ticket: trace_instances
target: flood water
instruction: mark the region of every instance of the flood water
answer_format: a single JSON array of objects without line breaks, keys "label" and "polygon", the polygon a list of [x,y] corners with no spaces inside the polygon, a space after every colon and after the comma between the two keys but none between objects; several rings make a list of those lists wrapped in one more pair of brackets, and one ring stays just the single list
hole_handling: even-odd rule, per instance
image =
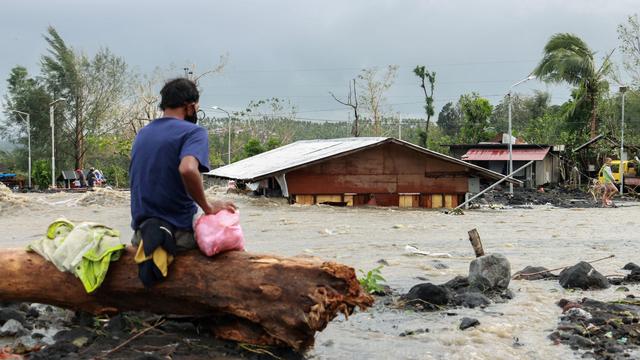
[{"label": "flood water", "polygon": [[[501,253],[511,261],[512,273],[530,264],[551,268],[572,265],[582,260],[593,260],[614,254],[615,258],[595,263],[594,267],[604,275],[625,274],[619,269],[628,262],[640,263],[640,228],[637,224],[640,214],[640,204],[628,202],[615,209],[559,209],[542,206],[529,209],[499,209],[471,210],[460,216],[449,215],[433,210],[413,210],[374,208],[336,208],[324,206],[291,206],[279,200],[253,199],[228,195],[238,204],[249,251],[287,256],[310,255],[346,264],[366,271],[378,266],[381,259],[388,263],[381,269],[388,285],[398,294],[407,292],[411,286],[422,282],[443,283],[458,275],[466,275],[473,252],[468,240],[467,230],[478,228],[486,253]],[[356,313],[346,321],[341,315],[316,336],[316,346],[305,355],[311,359],[576,359],[583,355],[563,345],[554,345],[547,337],[556,327],[561,309],[554,304],[562,298],[578,299],[588,297],[603,300],[623,298],[627,293],[616,292],[616,287],[601,291],[571,291],[561,288],[557,281],[512,281],[509,288],[517,295],[507,303],[493,304],[484,309],[455,308],[445,312],[413,312],[395,307],[390,297],[388,306],[379,301],[371,310]],[[44,233],[48,223],[60,216],[79,221],[99,221],[121,230],[123,239],[130,238],[129,209],[127,203],[81,206],[68,201],[78,194],[29,195],[35,205],[2,213],[0,217],[0,247],[22,246]],[[408,254],[404,247],[409,244],[425,251],[451,254],[451,258],[438,258]],[[464,331],[459,330],[460,319],[465,316],[479,319],[481,325]],[[401,337],[401,332],[428,328],[426,333]],[[640,295],[640,286],[628,286],[631,294]],[[446,269],[438,269],[434,265],[438,262],[448,265]]]}]

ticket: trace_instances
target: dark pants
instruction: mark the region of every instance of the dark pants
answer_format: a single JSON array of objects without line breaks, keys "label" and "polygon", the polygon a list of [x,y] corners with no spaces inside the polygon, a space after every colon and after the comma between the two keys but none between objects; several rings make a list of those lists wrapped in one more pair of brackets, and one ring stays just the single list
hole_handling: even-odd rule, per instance
[{"label": "dark pants", "polygon": [[[175,236],[177,251],[180,252],[196,249],[198,247],[195,239],[193,231],[185,231],[179,230],[175,232]],[[137,248],[139,246],[141,238],[140,230],[136,230],[133,235],[131,241],[132,245]]]}]

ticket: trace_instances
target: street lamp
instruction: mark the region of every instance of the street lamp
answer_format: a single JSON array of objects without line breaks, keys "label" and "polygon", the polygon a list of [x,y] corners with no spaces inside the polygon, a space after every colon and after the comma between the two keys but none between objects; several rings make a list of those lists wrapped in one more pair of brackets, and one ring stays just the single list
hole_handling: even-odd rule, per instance
[{"label": "street lamp", "polygon": [[624,181],[623,177],[624,169],[624,160],[623,156],[624,152],[624,118],[625,96],[626,92],[629,88],[626,86],[622,86],[618,89],[622,95],[621,103],[622,101],[621,110],[621,130],[620,153],[620,164],[619,168],[620,178],[620,195],[622,196],[624,192]]},{"label": "street lamp", "polygon": [[50,111],[50,116],[51,138],[52,143],[51,146],[52,149],[51,152],[52,165],[51,163],[52,171],[52,180],[51,184],[52,188],[55,188],[55,151],[54,120],[54,108],[57,103],[63,101],[67,100],[64,98],[59,98],[49,103]]},{"label": "street lamp", "polygon": [[[510,174],[513,172],[512,151],[512,104],[511,100],[512,92],[514,87],[523,83],[527,81],[532,80],[537,77],[533,75],[528,76],[528,77],[517,82],[511,86],[508,95],[508,133],[509,137],[508,142],[509,164],[508,169],[509,167],[508,174]],[[510,181],[509,186],[509,191],[510,195],[513,195],[513,185]]]},{"label": "street lamp", "polygon": [[212,106],[211,109],[225,112],[228,118],[228,163],[227,165],[231,164],[231,117],[229,112],[217,106]]},{"label": "street lamp", "polygon": [[31,189],[32,187],[31,169],[32,161],[31,152],[31,148],[30,121],[30,114],[28,113],[16,110],[8,110],[11,112],[17,113],[24,122],[25,120],[26,119],[22,116],[26,116],[27,129],[28,137],[28,188]]}]

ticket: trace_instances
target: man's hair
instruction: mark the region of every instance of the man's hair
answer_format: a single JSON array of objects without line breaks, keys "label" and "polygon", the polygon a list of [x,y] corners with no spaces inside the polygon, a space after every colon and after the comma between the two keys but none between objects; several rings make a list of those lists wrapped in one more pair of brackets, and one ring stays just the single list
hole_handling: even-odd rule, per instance
[{"label": "man's hair", "polygon": [[161,101],[159,106],[162,111],[168,108],[179,108],[189,103],[198,102],[199,100],[199,92],[195,83],[189,79],[183,78],[178,78],[167,81],[160,92],[161,97]]},{"label": "man's hair", "polygon": [[613,158],[608,157],[607,156],[604,160],[605,163],[613,160],[611,159]]}]

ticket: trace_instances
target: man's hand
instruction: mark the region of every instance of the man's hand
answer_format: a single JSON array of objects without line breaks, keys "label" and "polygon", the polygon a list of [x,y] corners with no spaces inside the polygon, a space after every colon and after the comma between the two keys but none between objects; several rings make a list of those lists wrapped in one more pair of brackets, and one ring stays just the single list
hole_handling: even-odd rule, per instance
[{"label": "man's hand", "polygon": [[207,215],[214,214],[215,214],[222,210],[227,210],[233,213],[237,210],[237,209],[236,205],[232,202],[231,201],[227,201],[217,200],[218,201],[209,202],[208,204],[208,208],[203,210]]}]

